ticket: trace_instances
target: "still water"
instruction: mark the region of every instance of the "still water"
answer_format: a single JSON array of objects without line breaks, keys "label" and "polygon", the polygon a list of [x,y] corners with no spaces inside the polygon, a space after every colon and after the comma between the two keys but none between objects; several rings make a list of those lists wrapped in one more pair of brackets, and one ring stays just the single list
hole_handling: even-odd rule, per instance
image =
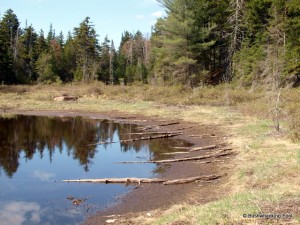
[{"label": "still water", "polygon": [[[144,160],[163,158],[161,153],[175,151],[170,147],[186,145],[182,141],[174,139],[165,140],[139,141],[132,143],[117,143],[91,146],[90,144],[106,141],[110,142],[138,137],[132,133],[140,132],[137,125],[116,123],[105,120],[96,120],[79,117],[47,117],[18,115],[12,118],[0,118],[0,225],[29,225],[39,224],[43,225],[70,224],[80,224],[87,216],[116,203],[119,198],[133,189],[122,185],[64,183],[60,180],[71,179],[121,177],[145,177],[150,178],[158,176],[164,169],[152,164],[117,164],[114,162]],[[80,204],[76,204],[79,200]]]}]

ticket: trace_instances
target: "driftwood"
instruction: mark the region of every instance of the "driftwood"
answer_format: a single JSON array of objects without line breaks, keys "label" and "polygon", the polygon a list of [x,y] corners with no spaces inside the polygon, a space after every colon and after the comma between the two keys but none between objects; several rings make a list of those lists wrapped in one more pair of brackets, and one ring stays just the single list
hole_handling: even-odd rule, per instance
[{"label": "driftwood", "polygon": [[[185,154],[189,154],[189,153],[197,151],[204,150],[216,149],[218,147],[214,147],[213,145],[211,146],[199,147],[190,149],[189,151],[171,152],[167,153],[161,153],[164,155],[170,155]],[[228,150],[232,150],[232,148],[226,148],[222,149],[218,149],[224,151]]]},{"label": "driftwood", "polygon": [[183,184],[199,181],[209,181],[218,179],[222,176],[211,175],[207,175],[209,176],[204,176],[194,177],[182,179],[170,180],[163,183],[165,185]]},{"label": "driftwood", "polygon": [[204,150],[216,149],[218,146],[216,145],[210,145],[206,146],[200,147],[195,147],[190,149],[189,152],[199,151]]},{"label": "driftwood", "polygon": [[200,160],[207,159],[215,157],[216,158],[229,155],[233,153],[232,152],[228,152],[227,149],[223,149],[225,150],[221,150],[213,154],[200,156],[192,157],[187,157],[174,159],[160,160],[142,161],[130,161],[120,162],[118,163],[125,164],[131,164],[148,163],[171,163],[176,162],[191,161],[195,161]]},{"label": "driftwood", "polygon": [[[167,133],[169,134],[159,135],[155,135],[146,137],[142,137],[133,139],[122,140],[118,141],[121,143],[136,142],[134,141],[147,140],[158,139],[169,138],[174,137],[180,135],[180,133]],[[116,143],[118,142],[112,142],[106,141],[108,142],[101,142],[90,144],[87,146],[92,146],[104,144],[109,144]]]},{"label": "driftwood", "polygon": [[190,152],[170,152],[168,153],[161,153],[164,155],[172,155],[183,154],[187,154]]},{"label": "driftwood", "polygon": [[186,150],[189,152],[191,152],[203,150],[207,150],[214,149],[219,147],[219,145],[208,145],[208,146],[192,147],[193,148],[189,147],[174,147],[172,148]]},{"label": "driftwood", "polygon": [[120,116],[118,117],[115,118],[117,119],[125,120],[130,119],[134,119],[137,117],[135,116]]},{"label": "driftwood", "polygon": [[189,147],[171,147],[177,149],[188,150],[192,148]]},{"label": "driftwood", "polygon": [[160,129],[158,128],[168,126],[180,124],[180,122],[172,122],[170,123],[161,124],[159,125],[149,126],[138,128],[138,129],[143,131],[155,129]]},{"label": "driftwood", "polygon": [[147,132],[131,133],[126,133],[123,135],[142,135],[157,134],[177,134],[179,135],[184,133],[182,132],[175,131],[163,132],[158,132],[155,131],[151,132]]},{"label": "driftwood", "polygon": [[70,182],[89,183],[102,183],[108,184],[110,183],[114,184],[126,183],[124,184],[136,183],[140,184],[141,183],[162,183],[166,181],[165,179],[159,179],[153,178],[155,179],[141,178],[105,178],[103,179],[87,179],[69,180],[63,180],[63,182]]},{"label": "driftwood", "polygon": [[63,182],[70,182],[89,183],[95,183],[116,184],[136,184],[140,185],[142,183],[149,183],[147,184],[154,183],[161,183],[165,185],[185,184],[197,181],[208,181],[218,179],[222,176],[212,175],[206,175],[204,176],[200,176],[187,178],[171,180],[165,179],[160,179],[156,178],[152,179],[146,178],[114,178],[94,179],[88,179],[68,180],[63,180]]},{"label": "driftwood", "polygon": [[212,137],[216,138],[217,136],[214,134],[204,134],[202,135],[189,135],[189,137],[196,138],[212,138]]}]

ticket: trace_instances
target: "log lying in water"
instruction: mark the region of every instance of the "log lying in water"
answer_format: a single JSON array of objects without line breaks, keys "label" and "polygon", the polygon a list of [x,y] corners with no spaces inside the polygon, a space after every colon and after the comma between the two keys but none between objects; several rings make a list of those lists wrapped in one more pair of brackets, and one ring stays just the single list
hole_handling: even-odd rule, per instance
[{"label": "log lying in water", "polygon": [[153,178],[155,179],[141,178],[114,178],[94,179],[88,179],[68,180],[63,180],[63,182],[70,182],[89,183],[101,183],[110,184],[108,183],[115,184],[135,184],[148,183],[161,183],[165,185],[185,184],[197,181],[208,181],[217,179],[221,178],[221,176],[213,175],[205,175],[201,176],[187,178],[171,180],[165,179],[161,179]]},{"label": "log lying in water", "polygon": [[63,180],[63,182],[70,182],[89,183],[103,183],[107,184],[112,183],[118,184],[123,183],[127,184],[134,183],[162,183],[166,181],[165,179],[157,179],[139,178],[105,178],[103,179],[87,179],[69,180]]},{"label": "log lying in water", "polygon": [[160,127],[164,127],[168,126],[177,125],[181,123],[179,122],[169,122],[171,123],[159,124],[161,125],[148,126],[140,128],[139,130],[145,131],[148,130],[159,129]]},{"label": "log lying in water", "polygon": [[228,149],[224,149],[214,153],[214,154],[200,156],[192,157],[187,157],[174,159],[160,160],[142,161],[130,161],[120,162],[118,163],[125,164],[131,164],[148,163],[170,163],[177,162],[190,161],[194,161],[206,159],[213,158],[213,157],[218,158],[223,156],[227,156],[231,154],[232,154],[232,152],[228,152]]},{"label": "log lying in water", "polygon": [[[158,139],[169,138],[177,136],[181,134],[182,133],[165,133],[167,134],[160,135],[156,135],[144,137],[137,138],[133,139],[122,140],[118,141],[121,143],[136,142],[134,141],[147,140]],[[116,143],[118,142],[111,142],[107,141],[109,142],[101,142],[90,144],[87,146],[92,146],[104,144],[109,144]]]}]

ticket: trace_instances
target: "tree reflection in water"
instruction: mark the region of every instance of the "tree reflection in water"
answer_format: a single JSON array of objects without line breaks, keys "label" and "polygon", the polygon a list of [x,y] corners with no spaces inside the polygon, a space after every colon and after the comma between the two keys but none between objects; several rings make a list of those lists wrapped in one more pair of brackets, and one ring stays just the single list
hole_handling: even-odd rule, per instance
[{"label": "tree reflection in water", "polygon": [[[121,139],[128,139],[138,137],[130,133],[137,132],[137,125],[115,123],[105,120],[102,121],[78,117],[54,117],[26,116],[20,115],[14,118],[0,118],[0,173],[3,169],[8,177],[12,177],[19,167],[19,161],[20,153],[24,152],[26,160],[31,160],[36,153],[43,159],[44,154],[49,154],[50,162],[55,151],[63,152],[64,145],[69,156],[71,156],[83,166],[85,171],[88,171],[96,152],[97,146],[90,145],[88,144],[109,141],[118,141]],[[153,141],[148,142],[142,141],[131,143],[120,143],[121,151],[125,152],[132,150],[138,152],[143,148],[148,146],[151,151],[151,158],[157,158],[161,152],[171,151],[167,142]]]}]

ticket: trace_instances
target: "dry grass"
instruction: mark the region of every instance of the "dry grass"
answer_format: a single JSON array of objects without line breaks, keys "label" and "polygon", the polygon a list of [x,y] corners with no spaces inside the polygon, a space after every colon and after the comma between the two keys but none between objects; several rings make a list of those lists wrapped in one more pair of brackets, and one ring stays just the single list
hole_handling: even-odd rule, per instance
[{"label": "dry grass", "polygon": [[[246,219],[241,216],[245,213],[257,213],[264,212],[264,205],[278,205],[282,202],[300,198],[300,178],[298,174],[300,170],[300,146],[290,140],[298,140],[300,135],[300,103],[298,99],[300,93],[299,89],[283,90],[282,97],[280,118],[282,129],[281,133],[274,133],[271,110],[272,102],[270,98],[271,94],[261,90],[254,91],[232,88],[227,86],[209,87],[201,87],[193,90],[185,87],[155,87],[148,85],[122,86],[107,86],[101,83],[93,83],[91,84],[74,84],[51,86],[0,86],[0,112],[12,112],[22,110],[45,110],[107,112],[114,110],[131,114],[142,114],[148,116],[156,116],[171,119],[180,119],[201,124],[219,125],[231,135],[229,141],[238,153],[233,163],[228,182],[221,187],[228,193],[226,197],[214,202],[203,205],[191,205],[176,206],[164,212],[155,211],[151,213],[151,217],[141,214],[120,223],[121,224],[139,224],[272,224],[280,224],[280,221],[271,220],[267,221],[256,219]],[[77,102],[55,102],[52,98],[64,94],[75,95],[80,97]],[[294,218],[288,221],[291,225],[300,223],[299,215],[294,215]]]}]

